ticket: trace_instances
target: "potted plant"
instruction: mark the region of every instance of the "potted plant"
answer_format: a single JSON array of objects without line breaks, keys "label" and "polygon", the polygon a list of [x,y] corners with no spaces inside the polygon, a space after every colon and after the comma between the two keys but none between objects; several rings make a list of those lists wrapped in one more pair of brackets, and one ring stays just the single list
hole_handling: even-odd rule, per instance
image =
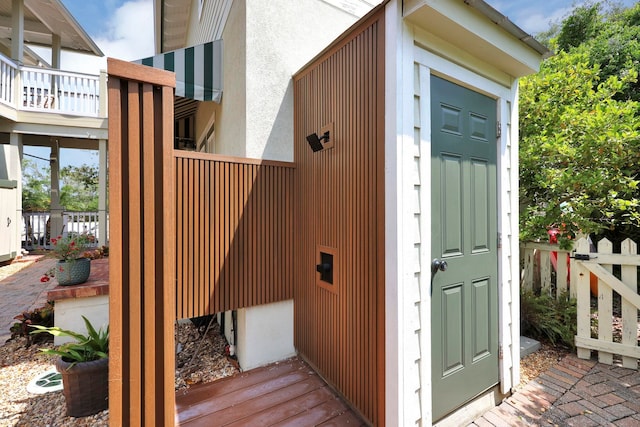
[{"label": "potted plant", "polygon": [[36,330],[31,332],[35,334],[45,332],[55,336],[67,336],[76,340],[63,344],[56,349],[42,349],[43,353],[60,356],[56,362],[56,367],[62,376],[63,388],[66,404],[67,416],[82,417],[97,413],[108,408],[108,374],[109,326],[96,330],[86,317],[82,316],[86,326],[87,335],[55,327],[46,327],[38,325],[32,325]]},{"label": "potted plant", "polygon": [[88,279],[90,272],[90,257],[86,256],[87,250],[94,237],[86,234],[74,234],[70,233],[66,236],[60,236],[51,239],[53,255],[59,260],[56,266],[48,271],[42,276],[41,281],[45,282],[49,281],[51,277],[56,277],[59,285],[74,285],[83,283]]}]

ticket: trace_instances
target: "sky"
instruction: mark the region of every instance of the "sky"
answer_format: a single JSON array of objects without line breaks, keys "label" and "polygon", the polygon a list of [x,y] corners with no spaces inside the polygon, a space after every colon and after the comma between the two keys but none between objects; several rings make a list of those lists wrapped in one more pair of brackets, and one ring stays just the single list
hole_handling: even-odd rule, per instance
[{"label": "sky", "polygon": [[[552,22],[561,22],[573,9],[575,5],[580,5],[585,3],[584,1],[564,0],[484,0],[489,4],[511,20],[513,22],[528,33],[534,35],[543,31],[547,30]],[[614,3],[619,3],[626,7],[632,6],[638,0],[614,0]]]},{"label": "sky", "polygon": [[[106,69],[106,56],[127,60],[139,59],[154,55],[153,14],[153,0],[61,0],[65,6],[105,54],[105,58],[91,58],[84,55],[62,54],[62,69],[98,74],[100,69]],[[584,3],[583,1],[565,0],[484,0],[529,34],[535,34],[548,29],[552,22],[560,22],[577,5]],[[97,156],[89,151],[73,150],[62,150],[60,157],[61,167],[69,164],[78,166],[83,163],[97,164]],[[25,147],[25,153],[48,157],[48,149],[32,147]],[[630,6],[638,0],[616,0],[626,6]],[[42,51],[43,58],[48,59],[47,53]]]}]

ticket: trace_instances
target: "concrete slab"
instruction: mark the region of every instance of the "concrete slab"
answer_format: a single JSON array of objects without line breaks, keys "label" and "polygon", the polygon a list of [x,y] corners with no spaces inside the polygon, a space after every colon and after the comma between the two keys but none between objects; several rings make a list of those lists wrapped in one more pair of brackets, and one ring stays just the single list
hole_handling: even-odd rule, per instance
[{"label": "concrete slab", "polygon": [[541,343],[533,339],[522,336],[520,338],[520,359],[540,349],[541,347]]}]

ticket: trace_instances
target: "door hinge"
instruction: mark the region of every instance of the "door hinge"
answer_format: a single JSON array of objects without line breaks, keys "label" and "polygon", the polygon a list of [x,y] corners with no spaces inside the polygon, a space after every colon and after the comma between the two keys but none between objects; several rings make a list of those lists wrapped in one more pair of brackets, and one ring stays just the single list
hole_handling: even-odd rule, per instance
[{"label": "door hinge", "polygon": [[502,239],[501,232],[498,232],[497,235],[497,247],[498,249],[502,248]]},{"label": "door hinge", "polygon": [[499,121],[497,121],[496,136],[497,139],[501,137],[501,122]]}]

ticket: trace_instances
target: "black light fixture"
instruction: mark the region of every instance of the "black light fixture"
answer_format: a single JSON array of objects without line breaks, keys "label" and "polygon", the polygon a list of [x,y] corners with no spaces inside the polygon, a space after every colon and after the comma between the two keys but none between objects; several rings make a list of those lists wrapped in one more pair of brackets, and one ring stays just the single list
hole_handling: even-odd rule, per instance
[{"label": "black light fixture", "polygon": [[306,138],[313,152],[319,151],[323,149],[323,145],[322,141],[329,142],[330,133],[331,132],[327,131],[320,137],[315,133],[308,135]]}]

